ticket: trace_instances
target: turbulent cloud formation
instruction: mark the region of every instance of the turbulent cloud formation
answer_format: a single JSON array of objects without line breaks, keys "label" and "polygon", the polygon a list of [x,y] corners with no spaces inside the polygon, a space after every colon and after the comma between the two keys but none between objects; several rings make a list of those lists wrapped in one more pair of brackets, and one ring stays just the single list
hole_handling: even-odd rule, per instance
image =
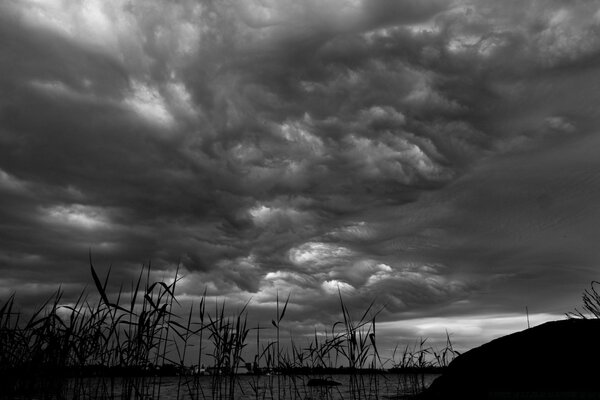
[{"label": "turbulent cloud formation", "polygon": [[451,328],[453,319],[484,327],[485,314],[499,318],[521,314],[525,306],[547,319],[573,309],[586,282],[597,277],[600,191],[599,127],[600,2],[456,0],[206,1],[100,1],[26,0],[0,4],[0,218],[0,295],[16,290],[31,303],[60,284],[73,294],[90,281],[86,255],[90,247],[98,264],[114,263],[115,279],[129,280],[147,259],[165,273],[180,265],[185,276],[180,289],[192,298],[207,288],[211,295],[242,302],[252,296],[256,313],[268,313],[278,292],[292,294],[291,317],[299,327],[335,318],[338,291],[358,310],[373,299],[386,307],[381,317],[394,327],[404,320],[443,318]]}]

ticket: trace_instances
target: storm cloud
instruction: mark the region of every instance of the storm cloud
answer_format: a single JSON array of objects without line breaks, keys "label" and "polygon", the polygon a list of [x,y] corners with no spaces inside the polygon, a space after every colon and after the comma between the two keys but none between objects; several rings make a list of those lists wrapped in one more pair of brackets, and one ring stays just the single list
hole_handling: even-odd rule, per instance
[{"label": "storm cloud", "polygon": [[453,321],[496,321],[522,314],[525,306],[545,319],[557,317],[578,305],[580,291],[597,276],[600,196],[599,126],[600,2],[387,0],[278,1],[27,1],[0,4],[0,294],[6,296],[14,290],[30,302],[51,293],[59,283],[74,294],[89,282],[88,250],[100,265],[113,264],[114,279],[129,280],[147,260],[166,273],[181,265],[183,295],[199,296],[206,286],[211,295],[242,302],[251,297],[257,313],[266,313],[278,293],[292,293],[290,316],[299,327],[337,315],[338,289],[357,310],[375,298],[386,308],[382,316],[391,327],[413,320],[435,319],[437,326],[458,327]]}]

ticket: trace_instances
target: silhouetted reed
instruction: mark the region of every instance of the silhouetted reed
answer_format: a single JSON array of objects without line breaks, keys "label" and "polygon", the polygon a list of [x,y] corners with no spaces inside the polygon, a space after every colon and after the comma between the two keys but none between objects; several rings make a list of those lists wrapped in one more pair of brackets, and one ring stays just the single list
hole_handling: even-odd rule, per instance
[{"label": "silhouetted reed", "polygon": [[[170,281],[151,281],[151,265],[143,266],[127,293],[121,285],[117,293],[109,293],[110,268],[102,280],[97,273],[90,255],[90,270],[96,295],[91,297],[84,288],[73,304],[61,304],[64,294],[61,287],[26,319],[15,308],[15,294],[11,295],[0,307],[0,399],[21,396],[51,398],[138,399],[160,398],[165,383],[177,379],[176,398],[203,399],[234,399],[241,394],[257,399],[275,398],[284,399],[330,398],[339,397],[358,399],[378,398],[381,384],[390,385],[392,378],[384,374],[384,365],[391,363],[393,369],[414,369],[435,366],[445,366],[456,354],[447,335],[447,347],[439,352],[425,346],[424,339],[415,348],[406,347],[400,360],[382,360],[377,346],[376,319],[382,309],[375,309],[374,302],[367,306],[358,319],[354,318],[339,291],[341,318],[328,332],[315,332],[313,338],[303,346],[291,334],[285,347],[282,340],[283,324],[290,298],[281,303],[278,292],[276,299],[276,316],[271,320],[275,339],[261,340],[261,331],[267,328],[257,323],[255,328],[250,328],[248,321],[248,303],[234,313],[228,311],[225,302],[216,302],[213,314],[208,312],[206,290],[197,302],[191,304],[185,313],[177,312],[183,308],[176,298],[176,287],[181,278],[178,268]],[[331,378],[340,371],[350,377],[343,397],[338,386],[314,387],[315,377]],[[248,385],[243,388],[239,381],[241,365],[251,374]],[[411,383],[413,392],[424,388],[423,378]],[[256,346],[254,350],[249,349],[251,330],[256,332]],[[194,346],[198,349],[197,359],[191,360],[189,353]],[[398,386],[398,392],[407,392],[406,382]],[[210,378],[201,376],[206,362]]]},{"label": "silhouetted reed", "polygon": [[597,290],[597,285],[600,285],[600,282],[594,280],[590,283],[590,287],[587,289],[585,289],[582,295],[583,307],[583,311],[579,311],[576,307],[573,312],[570,312],[566,314],[568,318],[578,318],[582,319],[595,318],[600,318],[600,294]]}]

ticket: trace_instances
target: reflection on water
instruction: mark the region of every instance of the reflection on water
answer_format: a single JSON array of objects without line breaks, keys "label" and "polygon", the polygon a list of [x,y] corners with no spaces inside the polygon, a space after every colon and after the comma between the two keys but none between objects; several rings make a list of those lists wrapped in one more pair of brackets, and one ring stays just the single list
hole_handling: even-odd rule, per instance
[{"label": "reflection on water", "polygon": [[[53,398],[92,399],[118,399],[169,400],[188,399],[192,400],[217,399],[258,400],[326,400],[369,399],[393,399],[408,394],[415,394],[429,386],[438,374],[379,374],[377,375],[351,375],[313,376],[302,375],[288,376],[281,375],[267,376],[242,375],[232,378],[217,378],[209,376],[195,377],[101,378],[71,379]],[[328,378],[340,383],[335,386],[308,386],[308,381],[312,378]]]}]

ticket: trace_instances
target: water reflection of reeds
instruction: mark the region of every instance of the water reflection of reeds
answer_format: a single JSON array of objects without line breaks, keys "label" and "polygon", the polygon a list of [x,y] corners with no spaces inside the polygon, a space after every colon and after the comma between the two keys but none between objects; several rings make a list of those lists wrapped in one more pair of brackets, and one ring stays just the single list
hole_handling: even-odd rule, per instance
[{"label": "water reflection of reeds", "polygon": [[[40,380],[33,377],[21,380],[28,383],[26,387],[21,387],[18,392],[2,393],[0,398],[85,399],[155,399],[172,400],[179,399],[200,400],[225,399],[248,400],[301,400],[313,399],[334,400],[357,399],[390,399],[415,394],[414,383],[423,380],[427,387],[437,375],[433,374],[376,374],[351,375],[353,374],[332,376],[341,385],[328,387],[311,387],[308,383],[312,377],[304,375],[262,376],[242,375],[234,378],[233,392],[228,393],[233,377],[222,377],[217,380],[207,376],[197,378],[181,377],[110,377],[44,378]],[[355,391],[358,386],[361,390]]]}]

